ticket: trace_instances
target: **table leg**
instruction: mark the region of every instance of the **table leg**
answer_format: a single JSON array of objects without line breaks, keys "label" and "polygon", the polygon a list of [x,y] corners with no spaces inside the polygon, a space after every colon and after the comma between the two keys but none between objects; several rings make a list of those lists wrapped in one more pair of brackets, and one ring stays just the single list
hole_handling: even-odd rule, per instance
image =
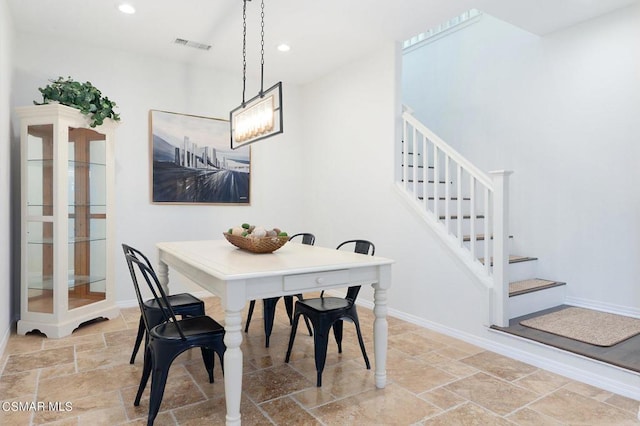
[{"label": "table leg", "polygon": [[168,290],[169,280],[169,272],[168,265],[161,261],[159,263],[157,276],[160,284],[162,288],[165,292],[167,294],[169,294],[169,288]]},{"label": "table leg", "polygon": [[374,313],[375,317],[374,324],[374,343],[375,365],[375,382],[377,388],[385,388],[386,384],[386,369],[387,347],[388,335],[387,308],[387,292],[386,288],[382,288],[380,284],[374,284]]},{"label": "table leg", "polygon": [[240,408],[242,384],[243,355],[240,346],[242,342],[242,322],[241,311],[232,311],[227,308],[225,315],[225,334],[224,341],[226,345],[226,350],[224,356],[224,373],[226,408],[226,425],[240,425],[241,421]]}]

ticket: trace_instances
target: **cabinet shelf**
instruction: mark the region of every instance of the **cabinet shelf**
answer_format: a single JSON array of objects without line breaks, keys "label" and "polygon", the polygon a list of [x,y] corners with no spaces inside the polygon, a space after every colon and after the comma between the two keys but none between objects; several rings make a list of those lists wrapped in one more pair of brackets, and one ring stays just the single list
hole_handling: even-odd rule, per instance
[{"label": "cabinet shelf", "polygon": [[[67,244],[85,243],[88,242],[105,241],[107,236],[98,236],[96,237],[74,237],[67,240]],[[52,238],[44,238],[40,239],[27,240],[27,244],[42,245],[53,245],[54,242]]]},{"label": "cabinet shelf", "polygon": [[[67,283],[67,287],[70,288],[101,282],[106,280],[106,276],[94,276],[74,275],[73,273],[69,273]],[[29,277],[28,284],[28,288],[32,290],[49,290],[53,288],[53,283],[54,281],[52,276],[39,277],[39,276]]]},{"label": "cabinet shelf", "polygon": [[[33,158],[27,160],[28,165],[37,167],[42,166],[54,166],[54,160],[45,158]],[[86,161],[68,160],[68,165],[71,166],[76,167],[99,166],[106,167],[106,163],[91,161]]]}]

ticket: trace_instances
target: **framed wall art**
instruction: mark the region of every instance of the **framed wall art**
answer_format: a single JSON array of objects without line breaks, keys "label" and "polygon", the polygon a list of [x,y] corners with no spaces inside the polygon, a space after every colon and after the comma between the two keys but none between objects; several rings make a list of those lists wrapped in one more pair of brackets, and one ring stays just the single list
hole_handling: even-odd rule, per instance
[{"label": "framed wall art", "polygon": [[183,204],[190,203],[213,204],[250,204],[250,147],[243,147],[233,150],[229,148],[230,133],[228,120],[189,115],[155,110],[151,110],[149,115],[150,127],[152,199],[152,203]]}]

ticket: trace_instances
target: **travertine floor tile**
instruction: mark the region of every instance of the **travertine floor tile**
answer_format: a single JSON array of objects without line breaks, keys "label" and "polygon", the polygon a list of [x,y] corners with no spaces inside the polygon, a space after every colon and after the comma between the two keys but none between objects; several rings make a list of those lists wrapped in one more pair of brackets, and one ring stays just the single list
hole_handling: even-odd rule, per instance
[{"label": "travertine floor tile", "polygon": [[243,390],[250,398],[258,403],[284,396],[292,392],[301,390],[315,384],[293,369],[286,365],[279,366],[248,373],[243,381]]},{"label": "travertine floor tile", "polygon": [[281,425],[311,426],[316,425],[321,425],[321,423],[292,399],[288,397],[284,397],[263,403],[260,406],[276,424]]},{"label": "travertine floor tile", "polygon": [[522,362],[491,352],[485,351],[460,360],[466,364],[508,381],[513,381],[523,377],[534,372],[536,368]]},{"label": "travertine floor tile", "polygon": [[570,380],[559,375],[542,370],[537,370],[532,373],[513,382],[513,383],[532,391],[540,395],[544,395],[553,391],[561,387],[570,382]]},{"label": "travertine floor tile", "polygon": [[408,358],[388,365],[387,371],[388,377],[396,383],[416,394],[453,382],[458,378],[439,368],[431,366],[422,361]]},{"label": "travertine floor tile", "polygon": [[415,396],[411,393],[394,384],[390,384],[384,389],[376,389],[365,391],[350,397],[338,400],[311,410],[311,413],[318,417],[324,424],[345,425],[390,425],[394,424],[403,425],[411,425],[426,417],[432,416],[441,411],[438,407]]},{"label": "travertine floor tile", "polygon": [[510,422],[472,403],[467,403],[463,405],[445,413],[428,419],[422,423],[425,426],[446,426],[457,425],[490,426],[507,426],[512,424]]},{"label": "travertine floor tile", "polygon": [[0,379],[0,401],[3,401],[20,397],[31,397],[35,396],[38,376],[38,370],[31,370],[29,371],[4,375]]},{"label": "travertine floor tile", "polygon": [[464,403],[468,401],[460,396],[442,387],[420,394],[419,397],[431,403],[444,410],[448,410],[451,408]]},{"label": "travertine floor tile", "polygon": [[612,406],[581,395],[566,389],[561,389],[531,404],[530,408],[566,424],[603,425],[615,425],[636,424],[637,420],[634,414],[622,410]]},{"label": "travertine floor tile", "polygon": [[518,424],[522,426],[560,426],[564,424],[560,422],[528,408],[522,409],[517,411],[517,412],[506,417],[509,420]]},{"label": "travertine floor tile", "polygon": [[74,358],[74,350],[72,346],[62,347],[64,348],[44,350],[36,352],[14,354],[9,356],[5,366],[3,374],[9,374],[26,371],[73,362]]},{"label": "travertine floor tile", "polygon": [[535,400],[539,396],[532,392],[515,386],[507,382],[495,378],[484,373],[478,373],[470,377],[462,379],[445,386],[445,388],[480,406],[488,409],[500,415],[506,415]]}]

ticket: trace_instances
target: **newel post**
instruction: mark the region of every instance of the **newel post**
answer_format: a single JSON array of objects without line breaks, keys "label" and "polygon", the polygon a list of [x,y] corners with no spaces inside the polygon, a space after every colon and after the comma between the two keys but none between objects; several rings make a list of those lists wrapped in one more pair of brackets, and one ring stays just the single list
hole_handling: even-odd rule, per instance
[{"label": "newel post", "polygon": [[491,176],[494,190],[492,210],[493,212],[493,221],[492,225],[493,231],[493,274],[492,321],[497,326],[505,327],[509,325],[508,299],[509,295],[509,276],[508,272],[509,262],[508,240],[509,206],[509,176],[514,172],[510,171],[501,170],[489,172]]}]

